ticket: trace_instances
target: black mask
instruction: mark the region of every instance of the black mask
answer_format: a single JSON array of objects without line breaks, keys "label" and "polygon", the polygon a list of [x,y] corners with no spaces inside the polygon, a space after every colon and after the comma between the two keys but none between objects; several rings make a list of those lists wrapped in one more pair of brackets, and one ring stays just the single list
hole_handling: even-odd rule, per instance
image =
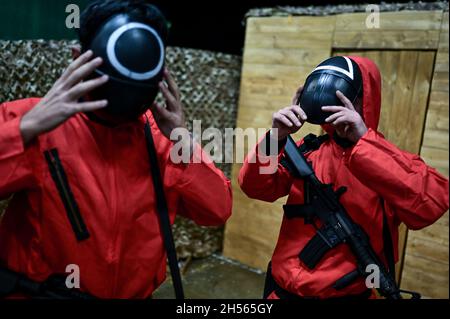
[{"label": "black mask", "polygon": [[159,34],[149,25],[132,18],[125,14],[120,14],[111,18],[100,28],[87,49],[92,49],[94,56],[103,57],[103,64],[94,72],[93,77],[105,74],[109,76],[109,82],[90,93],[93,100],[108,99],[108,105],[105,110],[114,115],[129,119],[135,119],[144,113],[154,101],[158,92],[158,83],[161,81],[164,67],[165,45]]},{"label": "black mask", "polygon": [[337,90],[341,91],[353,103],[360,94],[362,90],[362,77],[358,65],[348,57],[338,56],[330,58],[319,64],[315,70],[310,74],[306,80],[302,93],[297,102],[305,112],[308,118],[308,122],[314,124],[324,124],[326,118],[330,116],[331,112],[325,112],[321,110],[321,106],[327,106],[338,105],[343,106],[343,104],[336,95]]}]

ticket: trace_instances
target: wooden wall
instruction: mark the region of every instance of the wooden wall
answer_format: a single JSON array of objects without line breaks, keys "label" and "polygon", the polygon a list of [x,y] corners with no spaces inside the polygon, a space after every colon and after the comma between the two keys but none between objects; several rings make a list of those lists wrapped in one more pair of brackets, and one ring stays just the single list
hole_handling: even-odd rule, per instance
[{"label": "wooden wall", "polygon": [[[269,17],[248,19],[241,83],[241,91],[237,123],[238,127],[270,127],[272,113],[283,106],[287,106],[294,91],[318,63],[334,54],[355,53],[373,58],[383,71],[383,107],[381,129],[388,137],[404,149],[421,154],[424,159],[448,175],[448,14],[441,11],[404,11],[381,13],[381,29],[369,29],[365,27],[366,13],[343,14],[323,17]],[[234,164],[232,178],[234,197],[234,212],[226,228],[223,254],[257,268],[264,269],[271,255],[277,239],[282,215],[281,206],[284,202],[284,198],[270,204],[248,199],[237,184],[237,177],[241,164]],[[410,232],[406,241],[406,230],[400,245],[406,246],[402,286],[420,290],[428,297],[448,297],[448,214],[435,225],[419,232]],[[301,136],[311,132],[320,133],[318,126],[308,126],[301,130]],[[403,267],[399,263],[399,274]],[[408,125],[397,125],[402,122]]]},{"label": "wooden wall", "polygon": [[[449,215],[448,213],[436,223],[422,230],[409,232],[405,254],[401,285],[405,289],[415,289],[422,292],[424,297],[437,298],[449,298]],[[447,11],[443,16],[438,50],[436,56],[425,128],[420,154],[426,162],[435,167],[444,175],[449,176],[449,52],[448,48],[449,42],[449,16]]]}]

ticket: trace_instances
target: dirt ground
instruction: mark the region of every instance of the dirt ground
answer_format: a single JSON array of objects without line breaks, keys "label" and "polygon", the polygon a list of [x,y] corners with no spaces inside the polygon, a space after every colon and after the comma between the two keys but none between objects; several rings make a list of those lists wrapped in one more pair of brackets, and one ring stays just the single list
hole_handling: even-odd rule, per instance
[{"label": "dirt ground", "polygon": [[[185,293],[185,297],[189,299],[224,299],[222,298],[231,299],[258,299],[262,298],[263,289],[264,285],[265,273],[253,269],[233,261],[229,260],[218,254],[206,258],[194,260],[189,263],[183,276],[183,281]],[[153,294],[153,298],[158,299],[162,299],[175,298],[169,273],[166,282]]]}]

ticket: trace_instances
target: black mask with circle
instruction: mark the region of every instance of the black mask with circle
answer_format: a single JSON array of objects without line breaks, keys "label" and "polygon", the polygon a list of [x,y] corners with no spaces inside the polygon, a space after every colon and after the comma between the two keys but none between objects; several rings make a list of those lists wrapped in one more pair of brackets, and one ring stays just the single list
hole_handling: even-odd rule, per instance
[{"label": "black mask with circle", "polygon": [[308,118],[308,122],[314,124],[324,124],[327,117],[332,114],[328,112],[321,111],[321,106],[332,106],[334,105],[343,106],[342,101],[336,96],[336,91],[339,90],[353,103],[362,92],[362,78],[360,70],[358,66],[354,61],[347,57],[341,56],[337,56],[328,59],[317,66],[314,70],[307,78],[301,94],[297,102],[305,112]]},{"label": "black mask with circle", "polygon": [[154,101],[158,92],[158,83],[162,80],[164,66],[165,52],[165,44],[156,30],[146,23],[130,17],[125,14],[118,14],[107,21],[100,27],[87,49],[93,50],[94,55],[103,58],[103,64],[96,69],[92,77],[100,76],[105,74],[109,76],[109,82],[89,93],[92,100],[108,99],[108,105],[105,110],[111,114],[126,119],[135,119],[144,113]]}]

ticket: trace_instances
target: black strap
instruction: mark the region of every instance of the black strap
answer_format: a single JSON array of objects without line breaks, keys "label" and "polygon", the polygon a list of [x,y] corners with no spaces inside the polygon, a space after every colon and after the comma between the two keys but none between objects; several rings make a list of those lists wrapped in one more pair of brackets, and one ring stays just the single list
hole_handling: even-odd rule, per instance
[{"label": "black strap", "polygon": [[[383,211],[383,248],[386,260],[388,264],[388,272],[391,276],[394,281],[396,281],[395,262],[394,255],[393,242],[386,214],[384,203],[384,199],[381,197],[381,203]],[[400,289],[400,292],[412,295],[411,296],[411,299],[421,299],[421,294],[417,292],[408,290]]]},{"label": "black strap", "polygon": [[161,174],[157,157],[156,150],[149,122],[147,117],[147,121],[145,125],[145,133],[152,177],[156,198],[157,209],[159,216],[160,223],[163,236],[163,241],[165,246],[173,284],[175,292],[176,299],[184,299],[184,295],[182,283],[173,236],[170,222],[168,209]]},{"label": "black strap", "polygon": [[34,281],[22,274],[0,266],[0,298],[5,298],[16,293],[21,293],[37,299],[96,299],[94,296],[80,291],[76,289],[67,288],[65,284],[66,277],[63,275],[53,275],[43,282]]},{"label": "black strap", "polygon": [[393,243],[391,235],[390,228],[388,223],[386,214],[384,206],[384,201],[381,197],[381,202],[383,213],[383,248],[386,260],[388,264],[388,271],[394,280],[394,282],[396,278],[395,269],[395,264],[393,247]]},{"label": "black strap", "polygon": [[311,133],[304,137],[303,142],[300,146],[299,149],[303,154],[319,149],[321,145],[322,144],[329,139],[329,135],[325,134],[320,136],[315,136],[317,135]]}]

